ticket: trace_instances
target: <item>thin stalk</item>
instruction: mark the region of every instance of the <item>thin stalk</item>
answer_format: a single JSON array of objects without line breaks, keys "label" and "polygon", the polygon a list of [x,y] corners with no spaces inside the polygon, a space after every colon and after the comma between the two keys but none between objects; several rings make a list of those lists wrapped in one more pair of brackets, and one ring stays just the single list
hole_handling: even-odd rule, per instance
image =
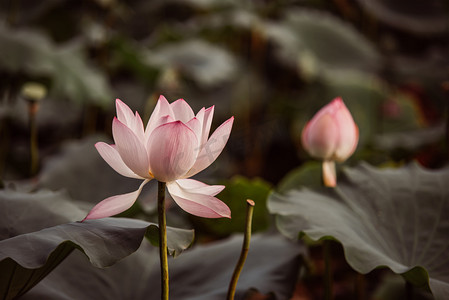
[{"label": "thin stalk", "polygon": [[331,264],[330,245],[330,241],[328,240],[324,240],[323,246],[325,270],[324,277],[324,284],[325,290],[324,299],[326,300],[330,300],[333,298],[332,295],[333,294],[332,289],[332,275]]},{"label": "thin stalk", "polygon": [[31,155],[30,160],[31,161],[30,166],[30,172],[33,177],[36,173],[37,174],[39,163],[38,137],[36,118],[37,108],[38,110],[38,105],[39,104],[34,101],[30,101],[28,105],[29,105],[29,118],[30,140],[30,151]]},{"label": "thin stalk", "polygon": [[355,285],[356,299],[359,300],[365,300],[365,278],[363,274],[357,273],[356,276]]},{"label": "thin stalk", "polygon": [[246,220],[244,237],[242,249],[241,253],[229,285],[227,296],[226,300],[234,300],[235,292],[238,280],[248,254],[249,248],[250,246],[251,234],[252,218],[255,202],[249,199],[247,201],[247,205]]},{"label": "thin stalk", "polygon": [[161,300],[169,300],[169,276],[168,269],[167,246],[166,221],[165,204],[165,193],[166,183],[158,181],[158,213],[159,235],[159,245],[160,257],[161,279]]}]

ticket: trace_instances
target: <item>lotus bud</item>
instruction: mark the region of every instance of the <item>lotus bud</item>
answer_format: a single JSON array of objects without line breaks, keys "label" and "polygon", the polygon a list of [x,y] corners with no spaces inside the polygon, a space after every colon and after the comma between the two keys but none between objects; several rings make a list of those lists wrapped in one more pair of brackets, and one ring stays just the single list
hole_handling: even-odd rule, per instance
[{"label": "lotus bud", "polygon": [[323,160],[323,179],[325,186],[336,187],[336,180],[335,161],[343,162],[353,154],[357,146],[359,135],[358,128],[353,119],[349,111],[340,97],[338,97],[318,111],[312,119],[307,123],[302,132],[302,144],[305,150],[313,157]]}]

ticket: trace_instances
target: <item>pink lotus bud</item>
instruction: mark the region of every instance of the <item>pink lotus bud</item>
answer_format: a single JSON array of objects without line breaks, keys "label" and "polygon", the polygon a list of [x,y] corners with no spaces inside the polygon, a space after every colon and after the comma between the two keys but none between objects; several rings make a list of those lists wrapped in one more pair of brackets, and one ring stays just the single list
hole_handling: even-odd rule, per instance
[{"label": "pink lotus bud", "polygon": [[305,150],[313,157],[323,160],[323,178],[326,186],[336,186],[335,161],[343,162],[354,153],[357,146],[359,136],[358,129],[349,111],[340,97],[338,97],[318,111],[312,119],[307,123],[302,132],[302,143]]}]

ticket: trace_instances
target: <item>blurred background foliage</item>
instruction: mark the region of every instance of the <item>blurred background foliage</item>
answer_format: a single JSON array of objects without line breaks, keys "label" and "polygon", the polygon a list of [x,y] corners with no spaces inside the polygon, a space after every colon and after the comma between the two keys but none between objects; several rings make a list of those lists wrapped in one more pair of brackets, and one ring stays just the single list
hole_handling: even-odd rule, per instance
[{"label": "blurred background foliage", "polygon": [[[233,114],[236,118],[228,145],[218,160],[197,177],[209,183],[226,184],[227,188],[220,196],[232,209],[234,219],[217,222],[189,217],[173,205],[174,214],[169,217],[169,223],[195,229],[199,237],[222,237],[243,229],[245,198],[256,199],[255,230],[263,231],[270,227],[271,221],[265,206],[266,196],[273,187],[283,191],[303,185],[311,187],[320,184],[319,167],[301,148],[300,137],[302,128],[318,109],[340,95],[352,113],[360,131],[360,140],[356,153],[346,164],[364,160],[374,165],[400,165],[416,159],[426,167],[437,168],[448,163],[449,49],[449,2],[444,0],[189,0],[44,0],[5,0],[0,2],[0,175],[1,184],[28,191],[46,188],[54,190],[65,189],[73,199],[96,203],[108,196],[133,190],[138,183],[122,178],[103,162],[93,147],[96,141],[111,141],[111,121],[115,113],[114,98],[120,98],[147,121],[160,94],[172,101],[185,98],[194,110],[215,105],[214,129]],[[152,185],[141,195],[141,201],[127,214],[154,220],[155,191]],[[47,93],[41,100],[31,99],[22,89],[28,82],[38,82],[46,88]],[[32,163],[33,123],[37,126],[36,142],[39,155],[36,168],[29,168]]]},{"label": "blurred background foliage", "polygon": [[[110,140],[115,98],[120,98],[147,120],[160,93],[171,100],[185,98],[195,110],[216,104],[214,128],[233,114],[236,120],[229,143],[219,160],[200,176],[210,183],[229,181],[230,191],[223,195],[230,202],[250,197],[253,187],[262,203],[268,190],[279,184],[280,190],[298,185],[314,185],[319,179],[316,168],[301,147],[300,138],[302,127],[318,109],[337,96],[342,96],[360,129],[360,144],[348,164],[363,160],[375,165],[398,165],[416,159],[425,166],[435,168],[447,163],[448,154],[447,111],[449,96],[449,5],[447,1],[428,1],[338,0],[219,1],[213,0],[127,1],[107,0],[61,1],[52,0],[40,1],[1,1],[0,46],[0,137],[0,174],[3,182],[33,179],[27,188],[67,189],[78,199],[97,202],[115,190],[124,192],[129,185],[107,184],[117,182],[91,146],[96,140]],[[40,83],[48,91],[42,100],[33,100],[23,93],[23,86],[30,82]],[[37,124],[36,142],[39,155],[36,168],[31,170],[30,126]],[[154,207],[153,196],[143,200],[141,210],[148,214]],[[226,233],[199,222],[193,222],[220,235]],[[268,221],[266,216],[259,218],[263,229]],[[97,166],[86,171],[80,166]]]},{"label": "blurred background foliage", "polygon": [[[239,215],[237,200],[244,206],[245,197],[261,198],[262,205],[268,191],[279,183],[279,190],[301,185],[319,184],[318,170],[301,147],[300,138],[302,127],[318,109],[337,96],[342,96],[360,129],[360,144],[348,165],[363,159],[374,165],[401,164],[416,159],[428,167],[440,167],[448,161],[447,109],[449,97],[449,4],[443,1],[387,1],[346,0],[262,1],[213,0],[127,1],[106,0],[64,1],[48,0],[40,1],[1,1],[0,50],[0,125],[0,173],[3,181],[34,179],[28,188],[67,189],[75,199],[97,202],[107,195],[132,189],[135,183],[115,184],[119,181],[98,156],[92,146],[97,140],[109,140],[115,98],[120,98],[147,120],[159,95],[163,93],[170,101],[185,98],[196,111],[204,106],[216,105],[215,127],[233,114],[236,120],[229,143],[219,160],[200,176],[209,183],[228,181],[229,191],[222,194]],[[23,93],[23,86],[30,82],[40,83],[48,91],[43,99],[36,102]],[[30,126],[37,123],[36,145],[39,155],[35,171],[31,170]],[[228,234],[243,224],[243,219],[227,229],[193,220],[200,227],[219,235]],[[154,196],[147,192],[142,197],[141,211],[149,213],[154,209]],[[260,211],[261,228],[266,228],[269,221],[265,210]]]}]

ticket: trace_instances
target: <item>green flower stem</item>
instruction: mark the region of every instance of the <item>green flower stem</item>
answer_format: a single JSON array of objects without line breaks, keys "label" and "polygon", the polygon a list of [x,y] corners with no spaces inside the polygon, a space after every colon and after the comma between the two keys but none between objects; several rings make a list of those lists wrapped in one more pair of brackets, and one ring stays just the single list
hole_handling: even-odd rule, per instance
[{"label": "green flower stem", "polygon": [[325,290],[324,299],[327,300],[331,300],[333,297],[332,279],[331,260],[331,256],[330,251],[331,241],[327,240],[324,240],[323,245],[324,262],[325,266],[324,283]]},{"label": "green flower stem", "polygon": [[241,254],[234,271],[229,287],[226,300],[233,300],[234,298],[236,288],[239,277],[244,265],[245,261],[247,257],[250,245],[251,235],[252,218],[255,202],[249,199],[247,201],[247,209],[246,218],[245,231],[242,249]]},{"label": "green flower stem", "polygon": [[158,181],[158,213],[159,235],[160,264],[161,272],[161,300],[169,300],[169,276],[168,269],[167,246],[166,221],[165,206],[165,193],[166,183]]}]

